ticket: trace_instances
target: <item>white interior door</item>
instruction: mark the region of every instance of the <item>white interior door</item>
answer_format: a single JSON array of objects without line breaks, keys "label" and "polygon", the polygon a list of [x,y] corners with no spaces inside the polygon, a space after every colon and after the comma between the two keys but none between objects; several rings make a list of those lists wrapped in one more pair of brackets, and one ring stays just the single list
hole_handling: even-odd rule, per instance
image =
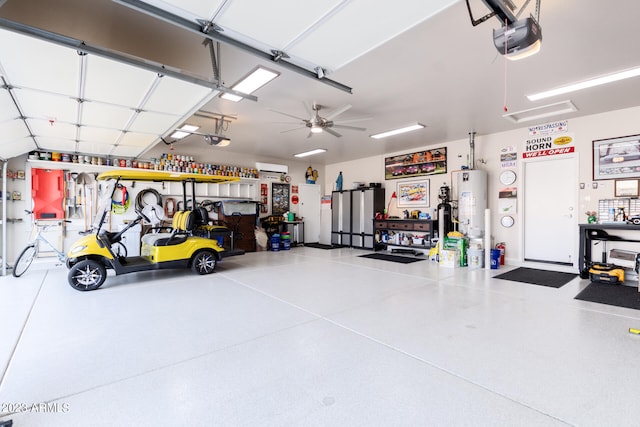
[{"label": "white interior door", "polygon": [[577,157],[564,157],[545,160],[531,161],[524,163],[524,261],[551,263],[565,265],[573,265],[576,258],[576,244],[578,237],[576,207],[577,177]]},{"label": "white interior door", "polygon": [[316,184],[299,184],[299,196],[300,202],[298,212],[299,216],[304,217],[304,242],[307,243],[320,241],[320,216],[321,192],[320,185]]}]

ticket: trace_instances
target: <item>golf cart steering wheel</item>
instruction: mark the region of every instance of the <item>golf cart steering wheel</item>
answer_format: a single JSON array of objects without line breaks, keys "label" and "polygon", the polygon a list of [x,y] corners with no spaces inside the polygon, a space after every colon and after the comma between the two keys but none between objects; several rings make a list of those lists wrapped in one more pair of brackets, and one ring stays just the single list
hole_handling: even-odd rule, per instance
[{"label": "golf cart steering wheel", "polygon": [[150,223],[151,221],[148,217],[142,210],[136,209],[135,211],[139,217],[140,217],[146,221]]}]

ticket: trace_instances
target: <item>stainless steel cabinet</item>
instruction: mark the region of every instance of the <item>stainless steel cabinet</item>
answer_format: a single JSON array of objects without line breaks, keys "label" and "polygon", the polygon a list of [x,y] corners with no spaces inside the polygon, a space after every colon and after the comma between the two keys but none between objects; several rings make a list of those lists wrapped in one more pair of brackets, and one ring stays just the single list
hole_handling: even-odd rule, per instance
[{"label": "stainless steel cabinet", "polygon": [[377,213],[384,213],[384,188],[366,188],[332,193],[332,244],[336,244],[353,247],[373,249],[374,241],[373,219]]}]

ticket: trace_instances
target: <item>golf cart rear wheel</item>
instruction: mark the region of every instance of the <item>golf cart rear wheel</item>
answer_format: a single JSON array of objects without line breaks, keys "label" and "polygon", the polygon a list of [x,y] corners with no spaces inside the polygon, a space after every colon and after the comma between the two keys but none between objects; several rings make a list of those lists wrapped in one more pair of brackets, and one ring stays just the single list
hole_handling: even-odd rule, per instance
[{"label": "golf cart rear wheel", "polygon": [[88,291],[97,289],[103,284],[106,278],[106,270],[104,265],[94,260],[88,259],[75,264],[70,270],[68,276],[68,283],[75,289],[81,291]]},{"label": "golf cart rear wheel", "polygon": [[210,274],[214,272],[216,265],[217,259],[216,254],[211,251],[202,251],[197,253],[193,259],[192,268],[194,272],[200,275]]}]

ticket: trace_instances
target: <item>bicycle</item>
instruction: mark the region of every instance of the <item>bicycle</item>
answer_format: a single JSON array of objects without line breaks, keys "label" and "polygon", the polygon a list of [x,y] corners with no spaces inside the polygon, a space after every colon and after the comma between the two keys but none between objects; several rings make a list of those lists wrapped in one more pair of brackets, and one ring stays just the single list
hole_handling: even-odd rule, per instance
[{"label": "bicycle", "polygon": [[[66,254],[60,251],[42,235],[52,227],[59,223],[43,225],[34,221],[33,225],[36,229],[36,233],[34,238],[23,250],[17,258],[13,270],[13,277],[21,277],[28,269],[32,263],[34,259],[38,256],[40,248],[40,242],[43,242],[53,250],[61,264],[66,264],[67,257]],[[118,256],[126,256],[126,247],[120,242],[115,242],[111,250]],[[34,211],[24,210],[28,215],[32,215]],[[84,234],[91,233],[91,230],[78,232]],[[59,220],[66,223],[70,223],[73,221],[67,220]]]}]

